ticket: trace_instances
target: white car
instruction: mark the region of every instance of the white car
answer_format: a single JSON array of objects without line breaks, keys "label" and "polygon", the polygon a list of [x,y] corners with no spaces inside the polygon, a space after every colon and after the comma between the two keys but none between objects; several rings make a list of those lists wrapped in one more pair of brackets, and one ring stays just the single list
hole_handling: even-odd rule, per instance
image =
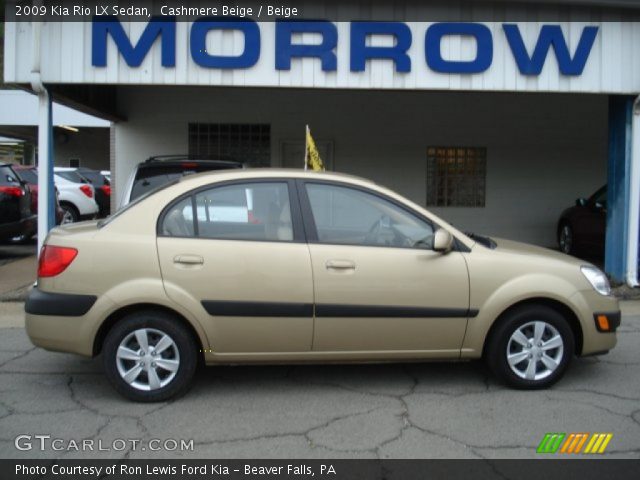
[{"label": "white car", "polygon": [[64,211],[64,215],[61,224],[73,223],[82,220],[95,218],[99,211],[99,207],[95,200],[95,192],[94,187],[83,179],[73,168],[54,167],[54,182],[59,192],[59,199],[61,207]]}]

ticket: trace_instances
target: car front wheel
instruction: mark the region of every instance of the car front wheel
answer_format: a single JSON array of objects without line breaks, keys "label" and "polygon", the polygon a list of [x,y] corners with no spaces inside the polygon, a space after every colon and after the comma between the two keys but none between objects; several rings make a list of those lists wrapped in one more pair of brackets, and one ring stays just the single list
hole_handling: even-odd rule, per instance
[{"label": "car front wheel", "polygon": [[195,341],[188,330],[180,324],[176,318],[164,312],[158,311],[145,311],[129,315],[120,320],[108,333],[103,346],[103,363],[106,376],[118,392],[131,400],[143,402],[163,401],[182,394],[188,389],[197,365],[197,354]]},{"label": "car front wheel", "polygon": [[536,389],[547,388],[559,380],[565,372],[572,358],[574,351],[574,340],[573,333],[564,317],[554,310],[546,306],[529,305],[510,312],[500,320],[489,342],[485,357],[491,369],[498,378],[514,388],[527,389]]}]

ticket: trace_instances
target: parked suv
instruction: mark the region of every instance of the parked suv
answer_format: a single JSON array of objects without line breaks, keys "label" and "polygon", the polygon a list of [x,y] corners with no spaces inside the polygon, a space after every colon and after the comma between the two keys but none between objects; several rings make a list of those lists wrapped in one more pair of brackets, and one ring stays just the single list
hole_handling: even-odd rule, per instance
[{"label": "parked suv", "polygon": [[242,163],[228,160],[209,160],[194,158],[187,155],[152,156],[144,162],[140,163],[135,167],[128,180],[123,195],[120,199],[119,208],[124,206],[148,192],[175,179],[192,174],[225,169],[240,169],[245,167]]},{"label": "parked suv", "polygon": [[95,192],[92,185],[72,168],[54,167],[54,180],[60,195],[59,197],[61,206],[65,213],[62,222],[63,224],[72,223],[82,220],[95,218],[99,212],[99,208],[95,200]]},{"label": "parked suv", "polygon": [[13,168],[10,164],[0,163],[0,241],[5,241],[17,237],[21,237],[30,238],[36,232],[37,224],[37,217],[32,211],[31,198],[31,194],[27,183],[18,176]]}]

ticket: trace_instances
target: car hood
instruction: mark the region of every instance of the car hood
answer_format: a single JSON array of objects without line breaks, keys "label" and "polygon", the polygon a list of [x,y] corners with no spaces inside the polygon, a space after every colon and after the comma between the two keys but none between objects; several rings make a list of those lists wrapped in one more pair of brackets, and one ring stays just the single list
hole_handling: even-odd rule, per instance
[{"label": "car hood", "polygon": [[500,238],[492,238],[497,246],[496,251],[504,253],[508,253],[543,259],[556,261],[560,261],[578,266],[590,263],[554,250],[524,243]]}]

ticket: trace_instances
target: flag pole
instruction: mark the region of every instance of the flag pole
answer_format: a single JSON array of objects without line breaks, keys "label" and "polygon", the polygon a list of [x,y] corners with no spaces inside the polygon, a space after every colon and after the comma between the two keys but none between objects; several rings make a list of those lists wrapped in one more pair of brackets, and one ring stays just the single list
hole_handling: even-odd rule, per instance
[{"label": "flag pole", "polygon": [[304,159],[304,171],[308,170],[308,163],[307,159],[308,149],[308,137],[309,127],[307,123],[305,126],[305,138]]}]

